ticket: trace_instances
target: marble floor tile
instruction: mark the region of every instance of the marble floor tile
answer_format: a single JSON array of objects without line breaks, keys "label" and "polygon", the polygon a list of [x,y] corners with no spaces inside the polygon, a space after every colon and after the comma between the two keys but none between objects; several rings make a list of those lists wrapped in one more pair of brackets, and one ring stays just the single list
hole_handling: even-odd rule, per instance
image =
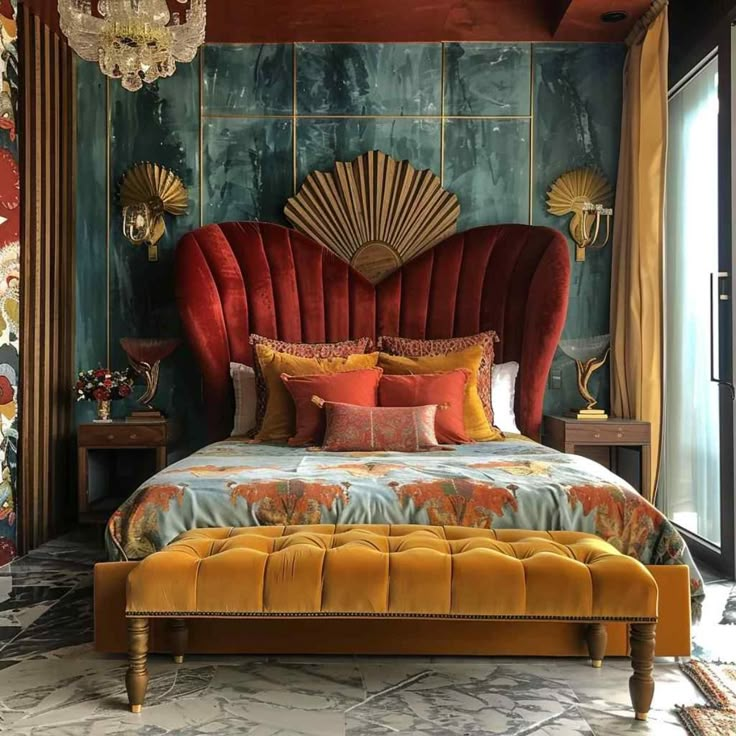
[{"label": "marble floor tile", "polygon": [[[631,667],[627,658],[608,658],[601,670],[593,670],[586,659],[436,657],[254,656],[191,656],[178,668],[167,657],[153,656],[149,662],[151,680],[143,714],[128,713],[124,682],[125,656],[98,655],[92,648],[92,565],[103,554],[97,540],[75,535],[51,543],[0,570],[0,733],[29,736],[105,736],[115,734],[197,736],[204,734],[246,734],[250,736],[367,736],[390,734],[554,736],[685,735],[674,706],[706,702],[674,660],[660,657],[655,665],[656,690],[648,723],[633,721],[628,691]],[[731,583],[715,579],[708,586],[702,621],[694,629],[694,655],[710,659],[736,659],[736,627],[719,624]]]}]

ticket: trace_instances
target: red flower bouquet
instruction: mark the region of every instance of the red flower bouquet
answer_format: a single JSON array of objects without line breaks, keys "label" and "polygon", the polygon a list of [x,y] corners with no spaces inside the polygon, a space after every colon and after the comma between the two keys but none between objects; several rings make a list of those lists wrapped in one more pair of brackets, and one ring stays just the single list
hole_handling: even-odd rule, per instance
[{"label": "red flower bouquet", "polygon": [[101,368],[80,372],[75,387],[78,401],[85,400],[106,401],[122,399],[131,394],[133,379],[130,370],[120,371],[112,371]]},{"label": "red flower bouquet", "polygon": [[116,400],[123,399],[131,394],[134,377],[130,369],[123,371],[115,371],[99,368],[80,372],[75,387],[78,401],[87,400],[95,400],[98,405],[98,421],[109,421],[110,411],[110,402]]}]

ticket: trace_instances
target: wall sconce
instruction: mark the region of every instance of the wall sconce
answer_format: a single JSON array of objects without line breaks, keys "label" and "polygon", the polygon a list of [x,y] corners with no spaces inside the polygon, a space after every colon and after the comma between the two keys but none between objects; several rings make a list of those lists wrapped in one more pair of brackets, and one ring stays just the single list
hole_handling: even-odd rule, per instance
[{"label": "wall sconce", "polygon": [[[580,168],[565,173],[554,182],[547,194],[547,206],[550,213],[557,216],[562,216],[572,213],[569,225],[569,232],[576,245],[576,261],[581,262],[585,260],[586,249],[600,249],[606,245],[610,236],[610,221],[614,211],[611,207],[612,191],[610,184],[600,172],[591,168]],[[605,237],[601,240],[601,219],[605,217]]]},{"label": "wall sconce", "polygon": [[120,186],[120,200],[122,207],[122,227],[124,236],[134,245],[148,244],[148,260],[152,262],[158,261],[158,243],[166,232],[164,212],[176,216],[186,213],[188,202],[188,192],[180,178],[171,171],[158,164],[147,162],[134,165],[123,177]]}]

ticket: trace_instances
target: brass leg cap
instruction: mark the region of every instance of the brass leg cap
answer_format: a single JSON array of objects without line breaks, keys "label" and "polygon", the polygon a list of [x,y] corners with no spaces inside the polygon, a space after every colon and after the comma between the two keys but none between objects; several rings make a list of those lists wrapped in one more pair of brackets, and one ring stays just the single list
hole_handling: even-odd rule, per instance
[{"label": "brass leg cap", "polygon": [[174,658],[173,657],[175,663],[179,664],[183,663],[184,659],[184,656],[182,655],[175,655]]},{"label": "brass leg cap", "polygon": [[635,715],[635,719],[639,721],[646,721],[648,718],[648,713],[644,713],[636,712]]},{"label": "brass leg cap", "polygon": [[140,713],[142,710],[142,705],[140,704],[136,704],[134,705],[130,705],[130,709],[132,713]]},{"label": "brass leg cap", "polygon": [[592,660],[592,664],[593,668],[602,668],[603,664],[603,660],[599,660],[596,659]]}]

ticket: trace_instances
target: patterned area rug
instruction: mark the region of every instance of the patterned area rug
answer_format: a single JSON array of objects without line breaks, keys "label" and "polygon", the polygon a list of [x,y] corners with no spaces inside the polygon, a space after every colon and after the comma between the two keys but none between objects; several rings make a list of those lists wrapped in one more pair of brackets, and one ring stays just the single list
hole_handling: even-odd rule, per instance
[{"label": "patterned area rug", "polygon": [[736,663],[709,663],[693,660],[682,665],[683,671],[701,690],[710,704],[709,706],[683,706],[678,709],[678,713],[685,726],[693,736],[724,736],[728,734],[736,734]]},{"label": "patterned area rug", "polygon": [[725,624],[736,625],[736,585],[731,590],[725,606],[720,624]]}]

